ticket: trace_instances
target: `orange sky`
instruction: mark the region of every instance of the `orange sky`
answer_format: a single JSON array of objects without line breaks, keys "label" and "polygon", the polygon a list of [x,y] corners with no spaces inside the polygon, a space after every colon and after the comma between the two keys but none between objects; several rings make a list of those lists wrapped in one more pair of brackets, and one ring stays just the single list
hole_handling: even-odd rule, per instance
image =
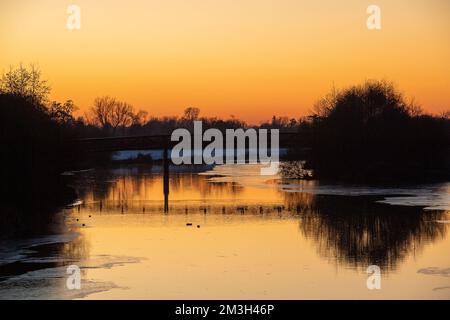
[{"label": "orange sky", "polygon": [[[403,92],[412,97],[428,111],[435,113],[450,109],[450,0],[346,0],[342,1],[328,0],[131,0],[124,1],[100,0],[0,0],[0,71],[4,71],[11,65],[37,63],[53,87],[51,98],[57,100],[73,99],[83,112],[88,108],[96,96],[108,94],[132,103],[136,109],[145,109],[152,115],[179,115],[186,106],[200,107],[203,115],[228,117],[232,114],[239,118],[255,123],[277,114],[297,117],[308,113],[315,101],[328,92],[333,85],[340,88],[369,79],[386,79],[394,81]],[[371,31],[366,28],[366,8],[371,4],[380,5],[382,12],[382,31]],[[81,9],[81,29],[72,31],[66,29],[67,9],[68,4],[77,4]]]}]

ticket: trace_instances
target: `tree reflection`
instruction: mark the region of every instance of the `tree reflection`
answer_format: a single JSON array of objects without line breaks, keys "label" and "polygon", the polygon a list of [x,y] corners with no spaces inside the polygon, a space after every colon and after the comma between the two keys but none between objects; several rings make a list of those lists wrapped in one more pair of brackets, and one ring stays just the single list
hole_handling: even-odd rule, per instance
[{"label": "tree reflection", "polygon": [[[426,211],[419,207],[395,206],[375,202],[384,198],[379,196],[344,196],[316,195],[301,191],[317,187],[317,181],[304,181],[279,192],[268,184],[258,185],[216,181],[210,177],[187,172],[180,173],[174,172],[170,179],[170,199],[171,213],[188,213],[192,212],[244,214],[259,214],[262,218],[272,213],[281,214],[290,214],[300,218],[299,228],[305,237],[312,240],[320,255],[339,264],[365,269],[373,263],[389,270],[395,269],[399,263],[412,254],[420,253],[425,244],[444,238],[447,231],[447,225],[435,221],[445,219],[443,211]],[[82,198],[85,202],[84,213],[139,213],[162,212],[163,191],[161,175],[157,172],[131,172],[123,168],[123,172],[106,171],[93,179],[93,185],[86,187]],[[99,192],[99,181],[107,181],[101,187]],[[244,197],[254,197],[251,201]],[[243,198],[235,197],[239,193]]]},{"label": "tree reflection", "polygon": [[444,238],[447,230],[447,225],[435,221],[443,218],[445,211],[426,211],[419,207],[395,206],[377,203],[377,198],[364,196],[356,197],[314,195],[302,193],[286,193],[285,200],[291,206],[301,206],[302,210],[299,227],[304,236],[313,240],[320,255],[341,264],[364,269],[373,264],[381,266],[388,270],[394,270],[408,255],[420,252],[425,244]]}]

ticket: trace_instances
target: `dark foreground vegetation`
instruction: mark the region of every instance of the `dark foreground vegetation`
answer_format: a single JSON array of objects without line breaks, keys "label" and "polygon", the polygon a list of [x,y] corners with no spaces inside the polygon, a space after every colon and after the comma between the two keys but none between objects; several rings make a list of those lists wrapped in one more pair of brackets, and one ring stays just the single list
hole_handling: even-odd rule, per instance
[{"label": "dark foreground vegetation", "polygon": [[[44,81],[39,80],[39,71],[33,68],[29,70],[21,68],[10,72],[8,76],[4,75],[1,82],[0,103],[1,179],[1,190],[2,200],[0,220],[0,238],[11,234],[18,235],[23,233],[38,232],[43,227],[48,225],[58,207],[67,203],[76,197],[75,192],[66,186],[60,174],[64,169],[63,140],[71,135],[69,126],[62,120],[64,116],[62,105],[59,111],[46,105],[46,96],[49,90]],[[64,107],[69,112],[72,105],[69,101]]]},{"label": "dark foreground vegetation", "polygon": [[[97,137],[169,134],[176,128],[191,128],[194,120],[202,120],[204,129],[213,127],[220,129],[250,128],[246,123],[232,117],[228,120],[200,117],[200,110],[196,108],[187,108],[181,117],[154,118],[143,111],[135,111],[132,105],[107,96],[97,98],[90,110],[82,117],[73,116],[76,108],[71,99],[63,103],[47,100],[50,89],[37,68],[20,66],[3,74],[0,80],[0,138],[2,143],[1,158],[1,193],[4,200],[0,221],[0,231],[5,234],[3,230],[25,225],[24,219],[42,220],[42,212],[53,212],[76,197],[73,191],[68,187],[60,174],[66,170],[85,167],[89,164],[83,150],[67,149],[67,142],[75,139]],[[308,150],[306,166],[314,171],[314,178],[367,182],[372,181],[429,181],[450,179],[450,160],[449,156],[450,134],[450,113],[434,116],[425,114],[413,104],[405,102],[405,98],[389,83],[373,81],[341,91],[334,91],[318,102],[314,113],[307,117],[299,119],[273,116],[272,120],[256,127],[298,132],[299,140],[290,154],[294,157],[299,150]],[[108,157],[98,156],[97,160],[107,161]]]},{"label": "dark foreground vegetation", "polygon": [[317,178],[322,178],[363,181],[388,181],[392,182],[450,180],[450,113],[439,116],[426,115],[412,103],[407,103],[402,95],[396,91],[392,84],[386,82],[370,81],[362,85],[337,92],[333,92],[319,102],[316,107],[316,113],[300,126],[299,131],[307,136],[312,151],[307,165],[313,169]]}]

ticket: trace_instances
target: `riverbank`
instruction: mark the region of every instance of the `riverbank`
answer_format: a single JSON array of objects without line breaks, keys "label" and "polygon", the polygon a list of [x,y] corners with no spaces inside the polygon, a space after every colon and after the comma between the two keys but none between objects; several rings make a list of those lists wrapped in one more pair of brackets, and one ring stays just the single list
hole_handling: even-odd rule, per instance
[{"label": "riverbank", "polygon": [[64,207],[77,199],[77,194],[72,187],[67,186],[65,182],[62,181],[55,185],[42,185],[41,188],[46,188],[46,191],[39,194],[34,193],[34,191],[27,190],[25,186],[22,193],[2,204],[2,208],[0,216],[0,239],[15,238],[20,238],[26,236],[33,236],[58,232],[62,226],[61,216],[57,214]]}]

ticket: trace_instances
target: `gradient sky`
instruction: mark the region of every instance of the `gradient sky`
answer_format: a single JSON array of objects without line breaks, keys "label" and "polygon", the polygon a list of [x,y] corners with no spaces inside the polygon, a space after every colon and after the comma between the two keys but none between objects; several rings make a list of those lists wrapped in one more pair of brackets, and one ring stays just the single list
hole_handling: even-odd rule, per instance
[{"label": "gradient sky", "polygon": [[[38,65],[52,86],[52,99],[59,100],[73,99],[82,112],[90,107],[96,96],[108,94],[132,103],[136,109],[146,109],[152,116],[179,115],[186,106],[200,107],[203,115],[226,117],[232,115],[254,123],[270,118],[273,114],[297,117],[307,114],[315,102],[334,86],[340,88],[370,79],[385,79],[393,81],[408,97],[413,97],[428,112],[439,113],[450,108],[450,1],[446,0],[319,0],[130,0],[124,1],[100,0],[0,0],[0,71],[5,71],[11,65],[34,63]],[[369,4],[380,5],[382,12],[382,31],[371,31],[366,28],[366,10]],[[71,31],[66,28],[66,8],[70,3],[81,6],[81,30]]]}]

